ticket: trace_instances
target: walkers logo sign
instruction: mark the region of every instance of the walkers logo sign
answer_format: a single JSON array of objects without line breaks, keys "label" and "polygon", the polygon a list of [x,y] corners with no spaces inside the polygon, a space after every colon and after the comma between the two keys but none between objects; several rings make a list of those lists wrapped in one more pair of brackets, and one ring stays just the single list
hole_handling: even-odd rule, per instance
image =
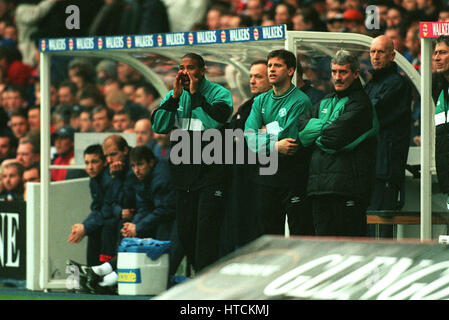
[{"label": "walkers logo sign", "polygon": [[73,51],[100,50],[123,50],[141,48],[167,47],[210,44],[217,44],[239,42],[271,40],[285,40],[286,36],[286,25],[276,25],[274,26],[268,26],[230,29],[167,33],[163,34],[158,34],[153,41],[153,35],[132,35],[116,36],[94,37],[68,38],[56,39],[41,39],[40,52]]},{"label": "walkers logo sign", "polygon": [[250,300],[271,299],[377,300],[441,300],[449,298],[449,276],[449,253],[446,247],[438,244],[378,242],[370,241],[352,241],[347,238],[341,240],[321,238],[288,239],[279,237],[264,236],[230,255],[190,281],[179,285],[160,295],[157,299],[217,299],[221,300],[232,299],[246,299]]},{"label": "walkers logo sign", "polygon": [[449,36],[449,22],[420,22],[420,37],[423,38],[432,38],[442,36]]},{"label": "walkers logo sign", "polygon": [[26,205],[24,201],[16,201],[12,202],[0,202],[0,276],[3,278],[7,278],[20,280],[24,280],[26,276]]}]

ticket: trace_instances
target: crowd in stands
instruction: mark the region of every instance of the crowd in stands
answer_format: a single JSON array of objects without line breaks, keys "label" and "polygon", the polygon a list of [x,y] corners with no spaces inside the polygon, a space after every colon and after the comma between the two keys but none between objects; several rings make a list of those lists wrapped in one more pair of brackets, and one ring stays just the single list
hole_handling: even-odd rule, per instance
[{"label": "crowd in stands", "polygon": [[[26,182],[40,182],[40,72],[38,42],[40,38],[47,38],[131,34],[141,34],[182,31],[173,27],[176,18],[171,7],[176,7],[178,16],[194,6],[188,2],[161,0],[81,0],[70,2],[63,0],[28,0],[22,1],[0,0],[0,201],[26,200]],[[148,146],[157,158],[164,161],[168,160],[170,148],[169,134],[157,134],[152,131],[151,114],[159,105],[162,98],[152,84],[145,80],[141,73],[126,63],[106,59],[59,56],[52,59],[50,95],[51,119],[52,163],[56,165],[74,164],[74,136],[75,132],[120,133],[135,133],[137,146]],[[419,73],[420,69],[420,54],[419,21],[449,21],[449,0],[212,0],[197,1],[203,5],[203,15],[199,9],[188,30],[205,30],[286,24],[288,30],[359,33],[374,37],[385,35],[393,40],[395,50],[403,55]],[[418,92],[413,92],[411,135],[410,145],[420,145],[420,103]],[[88,176],[84,170],[51,169],[51,181],[57,181]],[[68,29],[65,24],[68,15],[65,10],[69,4],[78,5],[81,14],[80,29]],[[370,17],[366,8],[375,5],[379,19],[379,28],[368,28]],[[149,53],[146,63],[151,66],[157,64]],[[173,74],[166,72],[171,86],[174,78]]]},{"label": "crowd in stands", "polygon": [[[64,0],[34,0],[20,1],[0,0],[0,127],[1,131],[0,160],[15,159],[26,167],[39,163],[40,97],[38,39],[68,36],[132,34],[176,31],[170,28],[170,8],[161,0],[137,0],[75,1],[82,14],[81,28],[69,30],[63,24],[67,17],[65,9],[69,3]],[[144,80],[140,73],[125,63],[113,61],[62,57],[53,61],[50,95],[51,111],[51,128],[55,164],[73,164],[73,132],[137,132],[139,137],[156,149],[156,155],[167,159],[167,136],[152,135],[150,123],[143,124],[140,119],[148,119],[151,112],[160,102],[159,95],[152,85]],[[376,36],[384,34],[392,39],[396,50],[400,53],[420,72],[420,59],[419,21],[449,21],[449,1],[428,0],[308,0],[209,0],[203,18],[192,22],[191,30],[204,30],[280,24],[286,24],[288,30],[311,31],[352,32]],[[419,129],[420,109],[419,95],[414,91],[411,145],[419,145]],[[366,7],[375,5],[379,13],[379,28],[367,29],[369,17]],[[23,141],[30,141],[28,149],[35,153],[32,161],[24,162]],[[67,170],[53,170],[51,176],[54,181],[66,178]],[[63,138],[57,139],[56,131],[63,129]],[[61,141],[66,142],[68,150],[60,149]],[[24,189],[21,181],[19,189]],[[68,175],[75,177],[83,174]]]}]

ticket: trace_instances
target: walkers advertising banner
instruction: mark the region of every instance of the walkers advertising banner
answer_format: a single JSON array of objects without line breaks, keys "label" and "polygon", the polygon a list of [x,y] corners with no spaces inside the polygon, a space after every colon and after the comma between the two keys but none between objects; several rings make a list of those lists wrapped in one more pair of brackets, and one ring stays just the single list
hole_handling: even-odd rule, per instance
[{"label": "walkers advertising banner", "polygon": [[180,46],[229,43],[253,41],[276,40],[284,40],[286,36],[286,25],[276,25],[274,26],[267,26],[216,30],[181,32],[157,34],[137,35],[103,36],[72,38],[46,39],[40,39],[40,44],[39,48],[41,52],[49,52],[99,50],[118,50]]},{"label": "walkers advertising banner", "polygon": [[432,38],[442,36],[448,36],[449,34],[449,22],[420,22],[420,37],[423,38]]}]

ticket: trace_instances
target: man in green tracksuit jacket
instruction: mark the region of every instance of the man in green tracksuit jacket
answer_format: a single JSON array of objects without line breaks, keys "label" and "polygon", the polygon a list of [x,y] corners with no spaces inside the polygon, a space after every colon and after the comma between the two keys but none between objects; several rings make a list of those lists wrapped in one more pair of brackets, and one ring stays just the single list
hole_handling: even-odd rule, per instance
[{"label": "man in green tracksuit jacket", "polygon": [[152,115],[153,132],[166,134],[171,132],[172,146],[170,160],[172,182],[177,191],[176,216],[176,221],[179,238],[189,261],[197,272],[219,259],[219,236],[225,205],[224,201],[225,177],[226,172],[223,159],[209,164],[202,160],[203,152],[210,141],[204,142],[202,138],[203,133],[207,133],[210,129],[214,129],[222,135],[224,131],[224,126],[232,114],[232,97],[230,91],[219,85],[210,81],[205,78],[205,64],[202,57],[193,53],[188,53],[181,58],[180,69],[174,82],[174,88],[165,96],[159,108],[154,111]]},{"label": "man in green tracksuit jacket", "polygon": [[300,235],[314,235],[311,213],[306,198],[307,174],[310,154],[306,148],[298,150],[298,145],[296,141],[298,129],[297,124],[298,117],[312,106],[309,98],[292,84],[291,80],[296,69],[296,58],[293,53],[286,50],[274,50],[268,54],[268,78],[273,88],[255,98],[251,112],[245,124],[245,135],[249,148],[254,152],[263,152],[269,154],[278,153],[278,157],[271,158],[278,161],[277,171],[273,174],[264,175],[261,170],[255,177],[254,206],[256,221],[253,237],[256,238],[264,234],[284,234],[285,219],[286,213],[291,234]]},{"label": "man in green tracksuit jacket", "polygon": [[370,199],[375,176],[376,139],[378,125],[374,109],[359,80],[359,62],[356,56],[345,50],[339,50],[333,58],[331,64],[332,77],[335,91],[324,98],[321,103],[299,118],[299,140],[302,146],[314,146],[310,164],[307,194],[312,198],[312,209],[316,235],[321,236],[367,236],[366,212]]},{"label": "man in green tracksuit jacket", "polygon": [[449,36],[440,36],[436,41],[433,57],[436,72],[432,80],[432,93],[434,102],[436,106],[435,113],[435,124],[436,128],[435,145],[435,162],[440,192],[447,195],[446,205],[449,210],[449,121],[448,117],[449,103],[449,95],[448,91],[449,87]]}]

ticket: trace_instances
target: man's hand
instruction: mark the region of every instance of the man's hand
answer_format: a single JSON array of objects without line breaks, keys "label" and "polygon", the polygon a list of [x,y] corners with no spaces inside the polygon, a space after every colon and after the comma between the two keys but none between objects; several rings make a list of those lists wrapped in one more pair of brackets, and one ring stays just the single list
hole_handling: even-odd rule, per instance
[{"label": "man's hand", "polygon": [[84,225],[82,224],[76,224],[72,226],[72,231],[68,238],[68,242],[71,243],[77,243],[81,241],[85,234],[84,227]]},{"label": "man's hand", "polygon": [[136,237],[136,226],[134,223],[126,222],[121,230],[121,233],[123,237],[132,237],[130,238]]},{"label": "man's hand", "polygon": [[110,164],[110,174],[113,176],[118,173],[122,171],[125,165],[122,161],[115,161]]},{"label": "man's hand", "polygon": [[123,219],[131,219],[133,217],[134,213],[134,209],[122,209],[122,213],[121,215]]},{"label": "man's hand", "polygon": [[413,141],[417,146],[421,146],[421,136],[415,136],[413,139]]},{"label": "man's hand", "polygon": [[274,146],[274,149],[278,151],[279,153],[287,155],[292,155],[298,151],[299,146],[296,142],[295,139],[290,138],[286,138],[276,142]]},{"label": "man's hand", "polygon": [[177,74],[174,82],[173,91],[173,97],[174,99],[178,99],[181,96],[182,92],[182,73],[184,73],[180,70]]},{"label": "man's hand", "polygon": [[199,81],[199,79],[195,76],[192,74],[188,72],[187,75],[189,76],[190,82],[190,86],[189,90],[192,95],[196,93],[198,89]]}]

